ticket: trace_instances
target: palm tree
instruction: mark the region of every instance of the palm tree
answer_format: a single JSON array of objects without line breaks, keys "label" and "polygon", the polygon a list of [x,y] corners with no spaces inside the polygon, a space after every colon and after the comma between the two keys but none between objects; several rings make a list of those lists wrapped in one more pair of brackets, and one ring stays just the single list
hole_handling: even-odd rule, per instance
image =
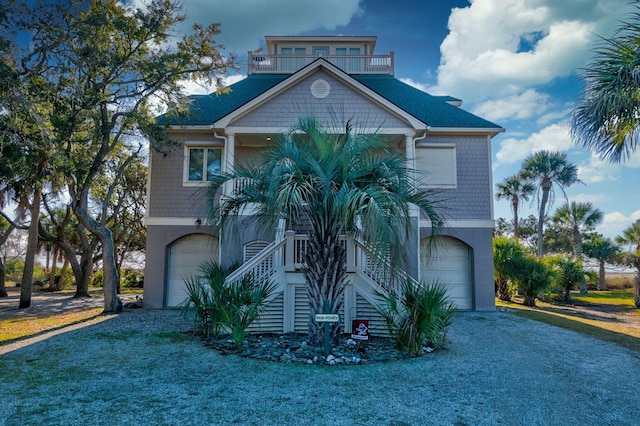
[{"label": "palm tree", "polygon": [[544,251],[543,241],[544,229],[544,221],[546,213],[547,204],[552,205],[554,198],[554,184],[560,188],[564,195],[564,188],[569,186],[579,181],[576,166],[569,162],[566,157],[566,153],[542,150],[530,155],[524,160],[521,173],[524,178],[537,182],[537,190],[543,194],[538,194],[539,204],[538,229],[538,256],[542,258]]},{"label": "palm tree", "polygon": [[505,178],[501,183],[497,184],[497,191],[495,195],[497,200],[504,199],[510,200],[514,218],[514,236],[517,240],[519,238],[518,225],[518,209],[522,200],[528,201],[535,190],[535,188],[533,184],[525,179],[520,175],[514,175]]},{"label": "palm tree", "polygon": [[517,239],[513,239],[506,237],[494,237],[493,242],[494,272],[494,280],[496,288],[496,296],[501,300],[510,301],[512,290],[509,285],[515,282],[516,275],[513,267],[517,264],[519,258],[526,257],[526,249],[521,245]]},{"label": "palm tree", "polygon": [[604,216],[602,211],[593,207],[592,203],[588,202],[578,202],[572,201],[570,204],[566,203],[556,211],[552,220],[564,227],[570,230],[571,234],[572,247],[574,256],[581,259],[582,251],[582,238],[581,231],[588,230],[592,230],[597,225],[603,222]]},{"label": "palm tree", "polygon": [[[210,189],[210,200],[217,200],[218,192],[229,180],[241,178],[248,184],[234,194],[227,194],[211,212],[210,221],[224,229],[229,219],[235,219],[244,206],[256,205],[258,219],[263,225],[273,227],[280,218],[287,218],[290,223],[304,223],[309,237],[303,268],[311,310],[311,318],[322,311],[325,300],[329,301],[331,312],[341,312],[346,276],[346,248],[340,237],[346,235],[360,239],[371,246],[375,253],[391,253],[395,265],[401,262],[403,248],[413,229],[409,215],[411,205],[416,205],[424,216],[430,219],[434,235],[441,227],[442,221],[428,192],[418,190],[413,171],[407,168],[405,159],[391,148],[378,135],[355,135],[350,123],[338,131],[325,130],[314,118],[301,118],[291,131],[277,140],[273,147],[266,149],[262,163],[258,165],[238,165],[233,172],[221,175],[212,182]],[[315,344],[322,342],[322,328],[310,319],[310,340]],[[333,323],[331,336],[336,337],[339,332],[339,323]]]},{"label": "palm tree", "polygon": [[[640,128],[638,117],[640,110],[640,74],[637,70],[640,59],[640,12],[636,12],[631,15],[631,21],[621,23],[615,35],[610,39],[603,38],[592,59],[583,70],[582,75],[585,85],[583,99],[573,112],[572,123],[572,134],[579,145],[593,150],[609,161],[616,163],[627,159],[637,147]],[[640,10],[640,4],[635,6]]]},{"label": "palm tree", "polygon": [[640,220],[638,220],[623,231],[621,235],[616,238],[616,243],[623,245],[627,245],[631,248],[629,251],[622,254],[624,262],[631,266],[635,267],[637,269],[637,273],[634,279],[634,302],[636,307],[640,308]]},{"label": "palm tree", "polygon": [[597,234],[591,236],[583,242],[583,252],[588,256],[599,261],[599,274],[597,286],[597,290],[606,290],[605,262],[614,260],[619,251],[619,248],[611,239],[605,238],[601,235]]}]

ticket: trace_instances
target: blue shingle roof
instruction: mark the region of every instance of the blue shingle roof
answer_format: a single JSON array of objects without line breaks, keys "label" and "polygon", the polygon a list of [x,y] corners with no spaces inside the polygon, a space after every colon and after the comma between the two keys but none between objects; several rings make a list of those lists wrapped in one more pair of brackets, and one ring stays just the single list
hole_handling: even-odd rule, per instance
[{"label": "blue shingle roof", "polygon": [[413,87],[389,75],[354,75],[355,79],[391,102],[395,105],[431,127],[446,128],[466,128],[501,129],[501,127],[493,123],[446,102],[450,97],[434,96]]},{"label": "blue shingle roof", "polygon": [[[446,102],[453,97],[433,96],[398,80],[390,75],[350,75],[356,80],[414,117],[431,127],[442,128],[470,128],[494,129],[498,132],[502,127]],[[230,93],[190,96],[191,104],[189,115],[183,117],[172,117],[171,124],[176,125],[210,125],[244,105],[290,76],[279,74],[253,74],[230,86]],[[160,123],[164,123],[167,117],[164,115],[157,118]]]}]

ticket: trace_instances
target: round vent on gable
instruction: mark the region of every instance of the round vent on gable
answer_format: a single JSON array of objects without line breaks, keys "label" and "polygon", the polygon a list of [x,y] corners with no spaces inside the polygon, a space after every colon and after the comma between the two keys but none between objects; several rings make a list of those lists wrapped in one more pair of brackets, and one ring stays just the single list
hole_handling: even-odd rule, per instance
[{"label": "round vent on gable", "polygon": [[329,95],[331,88],[328,82],[322,79],[316,79],[312,84],[310,89],[313,96],[320,99],[327,97]]}]

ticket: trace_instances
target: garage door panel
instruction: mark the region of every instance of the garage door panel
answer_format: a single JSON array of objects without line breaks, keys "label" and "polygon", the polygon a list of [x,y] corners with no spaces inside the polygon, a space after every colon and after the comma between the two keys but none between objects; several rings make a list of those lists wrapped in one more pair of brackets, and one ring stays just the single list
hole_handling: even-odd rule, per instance
[{"label": "garage door panel", "polygon": [[459,241],[452,238],[444,237],[434,246],[429,247],[429,239],[421,240],[421,275],[422,281],[427,283],[438,282],[447,289],[447,295],[456,305],[460,309],[472,309],[473,305],[470,254],[468,247]]},{"label": "garage door panel", "polygon": [[218,242],[217,238],[209,235],[201,234],[186,236],[173,244],[170,249],[167,283],[166,298],[166,307],[172,307],[177,306],[184,301],[187,297],[185,280],[202,275],[199,269],[204,262],[218,259]]}]

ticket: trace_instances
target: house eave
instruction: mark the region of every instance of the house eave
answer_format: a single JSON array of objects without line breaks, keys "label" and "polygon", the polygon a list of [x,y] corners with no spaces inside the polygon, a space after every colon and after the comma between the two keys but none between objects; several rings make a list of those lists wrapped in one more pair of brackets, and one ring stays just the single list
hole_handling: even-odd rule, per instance
[{"label": "house eave", "polygon": [[505,132],[505,128],[477,128],[455,127],[429,127],[428,132],[430,134],[440,133],[451,134],[472,134],[476,135],[481,134],[485,134],[493,137],[500,133]]}]

